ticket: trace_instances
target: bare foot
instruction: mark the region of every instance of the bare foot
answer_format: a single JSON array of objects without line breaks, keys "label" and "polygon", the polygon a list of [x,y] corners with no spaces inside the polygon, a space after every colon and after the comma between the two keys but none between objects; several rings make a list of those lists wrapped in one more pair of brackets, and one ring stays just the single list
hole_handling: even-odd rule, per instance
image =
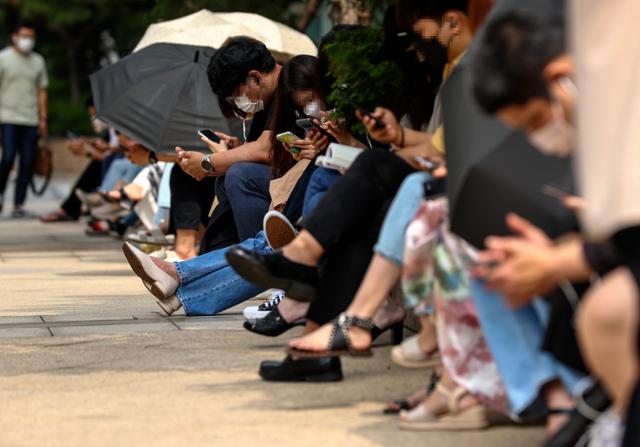
[{"label": "bare foot", "polygon": [[[327,350],[333,327],[333,322],[322,326],[317,330],[302,337],[289,341],[289,347],[294,349],[313,352],[318,352]],[[351,346],[356,350],[364,350],[371,346],[371,333],[365,330],[357,327],[353,327],[349,329],[349,334],[351,341]]]},{"label": "bare foot", "polygon": [[279,312],[286,322],[291,323],[295,321],[299,320],[305,317],[309,308],[310,303],[301,302],[285,297],[277,306]]},{"label": "bare foot", "polygon": [[167,262],[151,256],[150,257],[156,266],[173,278],[176,282],[180,283],[180,281],[175,264],[171,262]]}]

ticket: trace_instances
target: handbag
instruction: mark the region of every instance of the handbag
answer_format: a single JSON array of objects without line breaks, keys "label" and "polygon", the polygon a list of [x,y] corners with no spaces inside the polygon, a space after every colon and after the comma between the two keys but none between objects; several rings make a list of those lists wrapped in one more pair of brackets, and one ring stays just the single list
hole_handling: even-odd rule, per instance
[{"label": "handbag", "polygon": [[35,175],[42,177],[44,179],[42,184],[39,188],[35,183],[33,176],[30,184],[32,190],[36,195],[41,196],[45,191],[51,179],[53,171],[53,152],[48,144],[42,141],[38,145],[34,162],[34,167],[33,171]]}]

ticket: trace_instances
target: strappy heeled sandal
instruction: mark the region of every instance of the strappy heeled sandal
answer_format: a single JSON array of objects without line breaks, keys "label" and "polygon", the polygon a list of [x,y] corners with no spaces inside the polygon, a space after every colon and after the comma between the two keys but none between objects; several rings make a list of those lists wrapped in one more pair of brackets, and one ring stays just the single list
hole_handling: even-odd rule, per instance
[{"label": "strappy heeled sandal", "polygon": [[286,351],[295,358],[310,357],[329,357],[346,356],[367,357],[372,355],[372,351],[370,347],[360,350],[353,348],[349,334],[350,328],[357,327],[371,332],[376,327],[372,320],[342,313],[334,321],[330,339],[326,350],[322,351],[309,351],[290,348]]},{"label": "strappy heeled sandal", "polygon": [[439,383],[436,387],[435,391],[440,393],[448,398],[448,413],[439,416],[431,413],[425,409],[424,405],[420,404],[411,411],[401,411],[400,415],[401,419],[400,424],[400,429],[422,431],[451,430],[472,430],[486,428],[489,424],[485,408],[482,405],[478,404],[465,409],[460,409],[460,403],[463,397],[469,393],[461,387],[457,387],[453,390],[449,390]]}]

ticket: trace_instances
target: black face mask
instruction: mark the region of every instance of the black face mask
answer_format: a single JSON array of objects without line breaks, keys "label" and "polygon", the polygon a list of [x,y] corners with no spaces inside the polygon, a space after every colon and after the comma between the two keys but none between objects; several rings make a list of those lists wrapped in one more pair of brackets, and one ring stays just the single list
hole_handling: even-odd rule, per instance
[{"label": "black face mask", "polygon": [[418,36],[415,42],[415,47],[417,51],[421,53],[430,64],[434,67],[443,67],[448,61],[448,49],[435,37],[428,39],[424,39]]}]

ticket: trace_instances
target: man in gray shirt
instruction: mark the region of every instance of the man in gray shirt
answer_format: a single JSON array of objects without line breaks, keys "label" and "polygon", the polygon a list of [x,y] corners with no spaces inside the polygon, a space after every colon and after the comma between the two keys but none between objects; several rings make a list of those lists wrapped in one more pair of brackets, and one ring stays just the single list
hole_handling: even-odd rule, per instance
[{"label": "man in gray shirt", "polygon": [[2,145],[2,157],[0,161],[0,214],[2,210],[3,198],[8,178],[17,154],[20,154],[20,167],[15,191],[13,217],[22,217],[26,214],[23,208],[27,193],[27,189],[33,175],[33,170],[39,137],[47,138],[47,92],[48,80],[44,58],[32,50],[35,44],[35,29],[32,25],[24,23],[17,27],[12,36],[12,46],[0,51],[0,126]]}]

